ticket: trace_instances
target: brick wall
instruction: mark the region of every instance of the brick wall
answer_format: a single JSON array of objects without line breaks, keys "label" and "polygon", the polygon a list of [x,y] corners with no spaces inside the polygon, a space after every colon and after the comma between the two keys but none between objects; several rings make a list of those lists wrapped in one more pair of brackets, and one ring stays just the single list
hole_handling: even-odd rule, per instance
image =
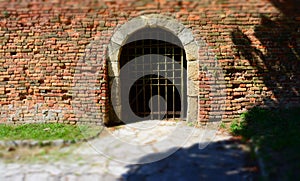
[{"label": "brick wall", "polygon": [[[110,0],[96,1],[64,1],[60,0],[44,1],[0,1],[0,101],[1,107],[0,122],[13,123],[33,122],[98,123],[107,119],[109,108],[108,74],[107,65],[107,47],[116,27],[125,23],[135,17],[145,14],[160,14],[172,17],[192,31],[195,38],[203,40],[209,47],[222,67],[225,75],[227,100],[223,120],[228,121],[237,117],[243,111],[257,105],[270,107],[299,105],[300,73],[300,11],[295,0],[278,1],[274,0],[250,0],[246,1],[236,0],[171,1],[163,0],[150,1],[146,0],[140,1],[127,0],[115,1]],[[209,99],[204,99],[208,95],[204,95],[199,104],[204,105],[209,104]],[[202,121],[207,118],[208,112],[204,110],[201,116]],[[92,84],[92,88],[87,87],[88,83]]]}]

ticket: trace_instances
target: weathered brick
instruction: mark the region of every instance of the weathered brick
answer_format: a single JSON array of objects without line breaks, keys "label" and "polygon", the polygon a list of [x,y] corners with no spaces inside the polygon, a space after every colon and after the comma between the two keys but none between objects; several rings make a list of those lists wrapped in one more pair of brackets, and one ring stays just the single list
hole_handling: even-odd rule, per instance
[{"label": "weathered brick", "polygon": [[[200,1],[196,3],[189,1],[164,1],[159,4],[159,10],[157,10],[158,3],[150,1],[137,2],[133,0],[123,1],[84,1],[74,0],[71,4],[62,0],[59,4],[51,0],[46,2],[36,1],[32,7],[31,2],[21,3],[10,1],[0,1],[0,11],[5,12],[2,19],[0,33],[0,104],[14,106],[43,105],[43,110],[70,110],[62,113],[53,113],[47,121],[59,121],[74,124],[81,121],[79,117],[69,115],[76,104],[80,109],[81,105],[87,110],[95,109],[99,110],[99,115],[90,114],[91,121],[87,118],[81,120],[94,122],[101,120],[107,113],[109,109],[109,81],[107,53],[106,48],[109,44],[116,27],[120,26],[137,16],[154,13],[169,16],[171,12],[176,21],[192,31],[194,37],[188,36],[183,32],[178,32],[183,41],[187,44],[194,38],[200,41],[201,47],[199,54],[201,61],[213,65],[216,60],[224,71],[225,80],[217,82],[226,84],[226,93],[227,99],[226,110],[223,117],[227,120],[237,117],[241,110],[252,108],[254,104],[268,106],[267,100],[274,103],[299,104],[299,62],[299,57],[297,53],[299,46],[296,41],[299,36],[299,32],[296,28],[299,24],[299,13],[294,11],[292,3],[278,7],[266,0],[261,1],[257,0],[243,2],[236,0],[221,1],[209,3]],[[193,75],[193,81],[200,81],[199,89],[200,119],[205,122],[208,118],[213,106],[210,96],[217,96],[211,90],[214,83],[206,73],[197,75],[197,65],[191,74],[188,69],[188,75]],[[17,107],[11,109],[7,106],[2,109],[8,113],[7,117],[15,115],[14,121],[38,120],[45,116],[39,108],[36,113],[17,114]],[[98,90],[87,92],[80,92],[87,90],[87,83],[93,84]],[[193,54],[187,55],[195,60],[197,56]],[[226,13],[229,7],[231,13]],[[61,12],[59,17],[56,12]],[[127,3],[132,4],[129,8]],[[210,73],[215,76],[218,74]]]}]

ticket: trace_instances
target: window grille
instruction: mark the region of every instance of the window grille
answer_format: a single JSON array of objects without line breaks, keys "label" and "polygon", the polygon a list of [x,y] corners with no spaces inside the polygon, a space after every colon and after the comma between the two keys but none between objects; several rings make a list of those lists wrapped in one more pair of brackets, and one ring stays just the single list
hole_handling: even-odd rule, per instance
[{"label": "window grille", "polygon": [[[180,117],[182,118],[186,117],[186,107],[187,103],[186,96],[186,76],[183,70],[186,69],[186,61],[184,49],[183,50],[180,40],[171,33],[159,28],[146,28],[138,31],[128,39],[126,44],[122,48],[120,56],[120,69],[129,61],[134,61],[128,69],[133,74],[143,75],[143,77],[135,81],[134,85],[130,89],[129,99],[131,108],[135,114],[141,117],[145,117],[149,115],[151,110],[153,113],[151,119],[159,119],[163,113],[159,98],[157,101],[157,105],[154,105],[154,100],[150,98],[158,94],[165,99],[165,103],[164,107],[168,110],[164,118],[176,118]],[[164,61],[154,64],[150,61],[146,61],[143,59],[134,59],[137,57],[148,54],[159,54],[165,56]],[[149,69],[153,69],[158,70],[159,74],[160,75],[145,75],[144,71]],[[121,88],[129,88],[121,82]],[[179,68],[173,64],[180,64]],[[177,91],[176,86],[181,89]],[[167,57],[168,57],[174,61],[170,61]],[[160,76],[161,75],[167,75],[166,77]],[[124,97],[129,95],[120,95]],[[122,113],[123,117],[126,113]],[[180,114],[182,110],[183,115]]]}]

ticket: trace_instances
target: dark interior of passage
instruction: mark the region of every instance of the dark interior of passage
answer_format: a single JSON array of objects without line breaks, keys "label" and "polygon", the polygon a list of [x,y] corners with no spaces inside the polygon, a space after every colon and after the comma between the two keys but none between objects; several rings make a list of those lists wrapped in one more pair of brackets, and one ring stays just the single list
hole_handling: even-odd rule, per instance
[{"label": "dark interior of passage", "polygon": [[[149,54],[158,54],[166,57],[163,61],[154,64],[154,63],[140,59],[129,65],[131,65],[128,70],[132,74],[144,74],[144,76],[135,81],[134,85],[131,86],[129,95],[123,95],[121,90],[121,96],[129,96],[130,106],[133,112],[140,117],[145,117],[149,115],[152,110],[152,114],[151,119],[168,118],[185,118],[186,116],[187,103],[186,96],[186,70],[186,59],[185,52],[179,39],[171,33],[159,28],[146,28],[136,32],[128,39],[126,44],[122,48],[120,56],[120,68],[130,61],[134,61],[135,58]],[[166,76],[152,75],[145,75],[144,71],[149,68],[158,70],[159,74]],[[161,106],[160,100],[154,101],[156,100],[150,99],[157,95],[162,97],[165,101],[165,105]],[[126,116],[126,112],[122,112],[122,117]],[[125,86],[121,83],[121,89]]]}]

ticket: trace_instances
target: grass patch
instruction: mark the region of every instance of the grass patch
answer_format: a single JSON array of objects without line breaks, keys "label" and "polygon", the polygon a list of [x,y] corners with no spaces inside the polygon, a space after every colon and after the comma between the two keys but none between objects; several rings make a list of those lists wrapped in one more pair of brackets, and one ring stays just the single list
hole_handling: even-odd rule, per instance
[{"label": "grass patch", "polygon": [[241,115],[241,119],[233,121],[230,127],[231,132],[235,135],[240,135],[246,140],[252,140],[252,146],[258,150],[266,166],[267,176],[266,180],[271,180],[271,178],[280,178],[280,180],[299,180],[300,176],[299,172],[300,168],[300,156],[299,152],[300,148],[300,108],[284,109],[270,110],[256,107]]},{"label": "grass patch", "polygon": [[227,127],[225,123],[223,122],[221,122],[220,127],[222,129],[226,129]]},{"label": "grass patch", "polygon": [[72,125],[56,123],[43,123],[39,124],[32,124],[12,125],[0,124],[0,140],[6,140],[4,141],[13,140],[35,140],[39,141],[48,140],[55,140],[59,139],[68,140],[76,140],[89,138],[97,135],[103,129],[99,126],[79,125]]}]

